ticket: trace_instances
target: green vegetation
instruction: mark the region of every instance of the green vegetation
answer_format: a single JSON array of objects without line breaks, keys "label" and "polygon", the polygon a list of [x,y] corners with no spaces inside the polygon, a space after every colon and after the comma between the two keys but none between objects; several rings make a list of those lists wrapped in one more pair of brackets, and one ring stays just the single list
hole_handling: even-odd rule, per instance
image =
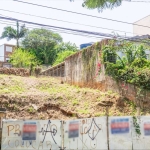
[{"label": "green vegetation", "polygon": [[58,53],[66,51],[71,51],[76,52],[77,50],[77,46],[74,44],[69,42],[65,43],[64,42],[60,43],[59,45],[57,45],[55,49],[56,49],[57,53]]},{"label": "green vegetation", "polygon": [[81,109],[77,111],[81,114],[85,114],[86,115],[90,113],[89,110],[85,109]]},{"label": "green vegetation", "polygon": [[99,61],[98,61],[96,65],[96,60],[99,60],[99,53],[98,44],[96,43],[95,45],[82,50],[82,54],[83,70],[83,75],[82,73],[83,79],[84,81],[88,82],[88,80],[93,80],[96,76],[97,75],[99,74],[101,70],[100,69],[100,65],[101,65]]},{"label": "green vegetation", "polygon": [[26,110],[30,113],[35,113],[37,111],[32,107],[31,106]]},{"label": "green vegetation", "polygon": [[30,31],[29,30],[22,42],[22,44],[24,48],[29,50],[30,52],[34,53],[38,60],[42,62],[43,63],[48,64],[52,64],[54,61],[56,56],[56,52],[55,48],[58,44],[62,42],[62,37],[60,35],[49,30],[43,29],[34,29]]},{"label": "green vegetation", "polygon": [[138,124],[137,119],[134,115],[133,118],[133,124],[135,128],[136,135],[139,136],[141,135],[141,132],[139,122]]},{"label": "green vegetation", "polygon": [[73,101],[72,99],[72,103],[73,107],[74,105],[78,105],[79,103],[80,102],[76,99],[74,99]]},{"label": "green vegetation", "polygon": [[27,51],[20,48],[19,48],[15,50],[10,57],[11,58],[10,61],[11,62],[13,66],[20,68],[28,68],[32,66],[36,66],[36,65],[40,64],[38,60],[37,60],[35,55],[30,52]]},{"label": "green vegetation", "polygon": [[[55,65],[64,61],[64,59],[77,51],[77,46],[74,44],[69,42],[65,43],[63,41],[62,37],[58,34],[52,31],[45,29],[39,29],[27,30],[27,29],[24,24],[20,27],[19,28],[19,24],[17,21],[17,30],[10,26],[6,27],[5,27],[3,32],[1,36],[1,40],[3,38],[7,38],[8,40],[15,39],[17,42],[17,51],[16,49],[11,59],[11,63],[16,67],[26,67],[30,66],[31,68],[29,69],[33,70],[33,67],[37,65],[38,64]],[[22,39],[21,44],[21,46],[25,49],[23,50],[19,49],[19,40]]]},{"label": "green vegetation", "polygon": [[[76,118],[77,116],[85,118],[89,116],[93,117],[98,116],[104,116],[106,112],[105,107],[98,104],[107,101],[111,101],[113,104],[113,106],[109,108],[109,116],[116,116],[120,115],[122,116],[131,115],[135,115],[136,111],[136,108],[134,103],[126,99],[122,101],[121,106],[120,103],[120,97],[116,94],[111,91],[105,92],[88,88],[81,88],[77,86],[71,86],[67,84],[61,84],[59,80],[53,78],[47,77],[38,77],[40,78],[14,76],[12,75],[0,75],[0,96],[1,100],[0,104],[9,111],[9,117],[16,118],[18,119],[24,117],[25,115],[29,118],[42,119],[50,118],[54,119],[58,118],[62,119],[62,117],[65,119],[72,117]],[[143,113],[148,114],[150,113],[149,110],[144,110]],[[16,117],[16,111],[20,111],[22,113],[17,113],[18,115]]]},{"label": "green vegetation", "polygon": [[19,29],[19,24],[17,21],[17,29],[12,28],[14,27],[9,26],[5,27],[3,32],[2,33],[1,38],[4,39],[2,38],[7,38],[7,40],[15,39],[17,44],[17,49],[19,46],[19,40],[25,36],[28,30],[27,29],[25,26],[26,25],[22,25]]},{"label": "green vegetation", "polygon": [[10,82],[4,82],[6,81],[2,79],[6,77],[1,75],[0,88],[0,94],[5,94],[14,93],[19,94],[24,92],[25,90],[24,84],[21,82],[23,81],[17,80],[13,78],[10,80],[8,81]]},{"label": "green vegetation", "polygon": [[83,7],[85,7],[89,9],[95,9],[96,8],[100,11],[101,11],[108,8],[108,9],[112,9],[113,8],[121,5],[122,4],[122,0],[84,0],[83,5],[82,3]]},{"label": "green vegetation", "polygon": [[[130,83],[141,88],[142,89],[146,89],[150,90],[150,60],[147,60],[146,57],[145,50],[147,50],[147,47],[142,45],[137,45],[130,43],[121,43],[121,44],[117,46],[113,44],[107,45],[103,47],[103,60],[105,64],[106,68],[106,74],[113,77],[114,79],[123,81],[126,83]],[[113,54],[114,57],[116,57],[116,60],[113,62],[110,61],[110,54]],[[120,58],[118,54],[116,53],[119,51],[124,53],[124,57]]]},{"label": "green vegetation", "polygon": [[55,62],[53,63],[53,67],[54,66],[62,62],[69,56],[75,53],[76,52],[70,51],[62,51],[64,52],[59,52],[57,55]]}]

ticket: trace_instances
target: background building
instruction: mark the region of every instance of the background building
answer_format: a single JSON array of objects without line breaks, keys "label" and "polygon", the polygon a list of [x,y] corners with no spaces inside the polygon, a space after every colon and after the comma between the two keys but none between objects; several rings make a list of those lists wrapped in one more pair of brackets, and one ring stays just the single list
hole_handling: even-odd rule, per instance
[{"label": "background building", "polygon": [[8,62],[10,60],[10,56],[15,48],[15,45],[5,44],[1,45],[0,46],[0,61],[3,62]]},{"label": "background building", "polygon": [[80,49],[82,49],[92,45],[93,44],[95,43],[93,42],[89,42],[91,43],[85,43],[80,45]]},{"label": "background building", "polygon": [[[150,15],[148,16],[147,16],[133,23],[133,31],[134,35],[150,35]],[[139,25],[143,25],[141,26],[137,26]],[[148,26],[146,27],[142,27],[144,26]],[[137,24],[138,24],[138,25],[134,25]]]}]

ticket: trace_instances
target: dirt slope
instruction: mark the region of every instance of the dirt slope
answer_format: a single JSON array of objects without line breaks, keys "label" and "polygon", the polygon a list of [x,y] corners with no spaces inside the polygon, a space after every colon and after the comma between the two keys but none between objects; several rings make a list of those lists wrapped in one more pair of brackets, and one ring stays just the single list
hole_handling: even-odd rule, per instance
[{"label": "dirt slope", "polygon": [[53,78],[47,77],[42,77],[38,78],[32,77],[22,77],[16,76],[0,75],[0,107],[3,107],[7,109],[7,118],[20,119],[68,119],[88,117],[92,117],[96,116],[96,117],[105,115],[105,107],[102,106],[103,103],[108,102],[113,104],[110,110],[110,115],[130,115],[135,112],[133,112],[133,105],[131,102],[122,100],[119,95],[110,91],[104,93],[98,90],[91,89],[87,88],[80,88],[76,86],[71,86],[66,84],[62,84],[59,80]]}]

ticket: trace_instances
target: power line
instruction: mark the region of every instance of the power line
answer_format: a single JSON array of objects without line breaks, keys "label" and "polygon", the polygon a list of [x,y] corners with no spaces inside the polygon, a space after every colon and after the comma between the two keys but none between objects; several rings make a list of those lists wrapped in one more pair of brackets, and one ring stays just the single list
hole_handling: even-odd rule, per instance
[{"label": "power line", "polygon": [[[35,25],[47,27],[52,28],[64,30],[76,32],[83,33],[81,34],[85,33],[83,34],[88,34],[96,36],[100,36],[105,37],[114,38],[114,35],[110,34],[95,32],[91,31],[87,31],[83,30],[73,29],[61,27],[48,25],[36,23],[27,21],[19,20],[15,18],[11,18],[7,16],[7,18],[5,17],[0,17],[1,19],[10,20],[22,22],[29,24],[34,24]],[[118,38],[123,38],[120,36],[118,36]]]},{"label": "power line", "polygon": [[[94,26],[83,24],[73,22],[61,20],[56,19],[52,18],[51,18],[40,16],[29,14],[19,12],[13,11],[2,9],[0,9],[0,10],[8,12],[13,12],[14,13],[26,15],[40,18],[48,19],[58,21],[69,23],[74,24],[86,26],[95,28],[99,28],[107,30],[116,31],[120,32],[133,34],[132,32],[122,31],[123,30],[118,30],[107,28],[102,27]],[[143,34],[134,33],[135,36],[136,35],[141,35]]]},{"label": "power line", "polygon": [[112,38],[115,37],[111,34],[106,34],[97,32],[82,30],[74,29],[61,27],[48,25],[37,23],[26,21],[13,18],[4,17],[0,16],[0,19],[8,20],[17,21],[29,24],[32,24],[45,27],[49,27],[57,29],[60,29],[68,31],[73,31],[81,33],[85,33],[93,35],[103,36],[107,36]]},{"label": "power line", "polygon": [[11,0],[13,1],[27,4],[36,6],[41,7],[52,9],[62,11],[71,13],[85,16],[96,18],[98,18],[111,21],[122,23],[127,24],[140,26],[148,28],[150,28],[149,26],[146,26],[133,23],[123,21],[111,19],[109,18],[100,17],[98,16],[90,15],[82,13],[72,11],[61,9],[48,6],[36,4],[35,3],[31,3],[18,0]]},{"label": "power line", "polygon": [[134,34],[132,32],[122,31],[123,30],[118,30],[107,28],[95,26],[84,24],[73,22],[62,20],[60,20],[52,18],[40,16],[35,15],[31,14],[28,14],[20,12],[13,11],[2,9],[0,9],[0,10],[8,12],[13,12],[14,13],[26,15],[40,18],[53,20],[67,23],[80,25],[85,26],[91,27],[94,28],[99,28],[109,30],[113,31],[111,30],[125,33],[127,33]]},{"label": "power line", "polygon": [[[45,29],[51,30],[51,31],[54,31],[59,33],[64,33],[64,34],[71,34],[71,35],[84,36],[84,37],[86,36],[86,38],[94,38],[94,39],[101,39],[104,38],[104,36],[101,37],[101,36],[89,36],[88,34],[78,34],[73,32],[65,32],[65,31],[62,31],[57,29],[52,29],[52,28],[45,28]],[[3,21],[0,21],[1,24],[5,24],[5,25],[12,25],[12,26],[17,26],[15,24],[11,24],[9,22],[8,23]],[[38,27],[31,27],[30,25],[29,27],[25,27],[29,29],[31,28],[31,29],[39,29]],[[109,38],[109,37],[106,37],[106,38]],[[9,24],[8,23],[9,23]]]},{"label": "power line", "polygon": [[149,44],[148,42],[142,41],[138,41],[141,39],[136,38],[136,41],[135,38],[133,39],[130,37],[124,37],[118,36],[120,37],[114,37],[114,35],[110,34],[95,32],[82,30],[72,29],[61,27],[54,26],[42,24],[32,22],[21,20],[16,19],[14,18],[0,17],[0,19],[6,20],[17,21],[29,24],[40,26],[48,28],[55,30],[59,30],[59,32],[63,32],[61,30],[71,31],[72,32],[71,35],[74,31],[75,32],[79,33],[85,36],[85,34],[88,34],[88,36],[90,35],[94,35],[94,37],[96,36],[101,37],[114,38],[118,39],[117,38],[122,40],[126,40],[134,42],[137,42]]}]

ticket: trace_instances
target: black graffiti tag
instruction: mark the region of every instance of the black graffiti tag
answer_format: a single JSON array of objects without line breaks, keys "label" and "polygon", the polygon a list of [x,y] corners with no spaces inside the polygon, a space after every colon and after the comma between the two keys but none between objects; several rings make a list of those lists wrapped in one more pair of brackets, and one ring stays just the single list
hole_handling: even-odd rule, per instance
[{"label": "black graffiti tag", "polygon": [[[96,123],[94,118],[93,117],[89,128],[86,133],[87,134],[88,132],[88,136],[92,139],[90,140],[94,140],[98,134],[101,129],[100,128]],[[97,129],[97,131],[94,135],[94,129],[91,136],[90,134],[90,130],[92,130],[92,125],[95,125]]]},{"label": "black graffiti tag", "polygon": [[[51,121],[49,120],[47,124],[46,130],[45,131],[43,127],[42,126],[41,131],[38,132],[43,134],[41,135],[45,135],[44,136],[42,143],[43,143],[45,139],[48,132],[51,133],[51,136],[55,144],[57,144],[54,138],[55,134],[56,136],[57,131],[58,130],[53,128],[51,131]],[[49,131],[48,129],[49,126]]]}]

